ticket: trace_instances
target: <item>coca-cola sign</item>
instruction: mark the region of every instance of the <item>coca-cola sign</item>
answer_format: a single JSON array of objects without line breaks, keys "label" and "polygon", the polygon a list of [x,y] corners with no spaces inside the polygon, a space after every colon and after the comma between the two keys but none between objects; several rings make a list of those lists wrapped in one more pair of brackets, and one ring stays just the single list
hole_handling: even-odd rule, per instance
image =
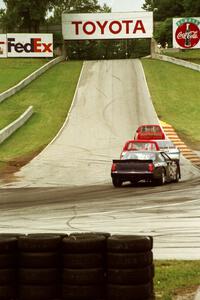
[{"label": "coca-cola sign", "polygon": [[173,47],[176,48],[188,49],[193,48],[200,48],[200,18],[183,18],[179,19],[173,19]]}]

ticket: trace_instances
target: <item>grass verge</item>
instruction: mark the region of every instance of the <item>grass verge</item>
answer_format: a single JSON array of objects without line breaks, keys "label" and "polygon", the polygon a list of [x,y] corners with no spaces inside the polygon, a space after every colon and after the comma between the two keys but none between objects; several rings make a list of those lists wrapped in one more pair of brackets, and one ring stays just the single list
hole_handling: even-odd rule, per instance
[{"label": "grass verge", "polygon": [[142,59],[142,61],[150,91],[155,108],[160,119],[172,125],[183,140],[195,149],[200,150],[200,104],[200,72],[189,69],[170,63],[149,59]]},{"label": "grass verge", "polygon": [[186,60],[194,63],[200,64],[200,50],[198,49],[193,49],[191,50],[184,50],[177,52],[172,52],[165,50],[163,50],[163,54],[180,59]]},{"label": "grass verge", "polygon": [[0,93],[1,93],[6,90],[20,82],[23,79],[39,68],[45,64],[50,61],[50,59],[40,58],[42,59],[26,58],[10,58],[2,59],[1,57],[0,62],[0,71],[1,69],[0,76]]},{"label": "grass verge", "polygon": [[197,260],[193,261],[182,261],[171,260],[167,261],[155,261],[155,271],[154,286],[156,294],[156,300],[172,300],[176,299],[177,295],[186,297],[183,299],[192,299],[190,295],[195,293],[197,288],[200,284],[200,261]]},{"label": "grass verge", "polygon": [[11,160],[16,160],[24,156],[30,156],[44,148],[53,138],[61,127],[66,117],[71,104],[83,62],[76,62],[64,62],[60,63],[48,71],[33,82],[23,90],[0,104],[0,128],[2,128],[15,119],[23,112],[27,109],[29,105],[33,105],[34,114],[28,122],[7,140],[0,145],[0,154],[1,166],[5,166],[5,163]]}]

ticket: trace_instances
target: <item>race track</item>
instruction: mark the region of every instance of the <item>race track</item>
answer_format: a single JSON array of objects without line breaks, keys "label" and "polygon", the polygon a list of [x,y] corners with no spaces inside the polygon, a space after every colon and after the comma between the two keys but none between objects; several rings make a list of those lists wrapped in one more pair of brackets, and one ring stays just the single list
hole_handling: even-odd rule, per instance
[{"label": "race track", "polygon": [[154,236],[154,257],[159,258],[184,258],[193,259],[200,258],[200,226],[199,222],[200,204],[199,170],[192,166],[189,161],[181,157],[182,181],[177,184],[168,184],[162,187],[155,187],[141,183],[136,187],[127,185],[118,190],[112,187],[110,176],[111,160],[118,157],[125,141],[132,138],[137,127],[144,123],[159,123],[150,98],[140,60],[113,60],[111,61],[95,61],[85,62],[82,73],[69,116],[59,134],[47,148],[27,165],[17,172],[10,182],[1,181],[0,200],[0,232],[49,232],[100,231],[107,231],[112,233],[149,234]]}]

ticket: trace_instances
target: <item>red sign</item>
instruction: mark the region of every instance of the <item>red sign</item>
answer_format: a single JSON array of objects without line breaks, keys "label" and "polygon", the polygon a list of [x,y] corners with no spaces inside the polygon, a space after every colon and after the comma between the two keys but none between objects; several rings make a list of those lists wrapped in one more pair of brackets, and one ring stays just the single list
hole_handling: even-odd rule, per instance
[{"label": "red sign", "polygon": [[177,43],[182,47],[185,48],[192,48],[197,45],[200,40],[200,31],[197,25],[192,23],[185,23],[183,24],[177,28],[175,36],[176,38]]},{"label": "red sign", "polygon": [[173,32],[174,30],[173,39],[173,44],[174,48],[181,48],[185,49],[196,48],[200,48],[200,18],[182,18],[180,19],[174,19],[173,22]]}]

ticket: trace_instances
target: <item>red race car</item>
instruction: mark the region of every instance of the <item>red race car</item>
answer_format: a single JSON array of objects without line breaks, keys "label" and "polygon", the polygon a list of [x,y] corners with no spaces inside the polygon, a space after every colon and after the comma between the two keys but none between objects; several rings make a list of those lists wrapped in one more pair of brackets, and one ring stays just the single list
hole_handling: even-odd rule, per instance
[{"label": "red race car", "polygon": [[130,140],[126,142],[121,153],[120,158],[120,159],[124,156],[127,151],[141,151],[145,150],[150,151],[156,151],[161,150],[156,142],[157,141],[143,140]]},{"label": "red race car", "polygon": [[134,138],[136,140],[155,140],[160,139],[158,140],[165,139],[165,134],[162,129],[160,125],[141,125],[137,130],[135,135]]}]

